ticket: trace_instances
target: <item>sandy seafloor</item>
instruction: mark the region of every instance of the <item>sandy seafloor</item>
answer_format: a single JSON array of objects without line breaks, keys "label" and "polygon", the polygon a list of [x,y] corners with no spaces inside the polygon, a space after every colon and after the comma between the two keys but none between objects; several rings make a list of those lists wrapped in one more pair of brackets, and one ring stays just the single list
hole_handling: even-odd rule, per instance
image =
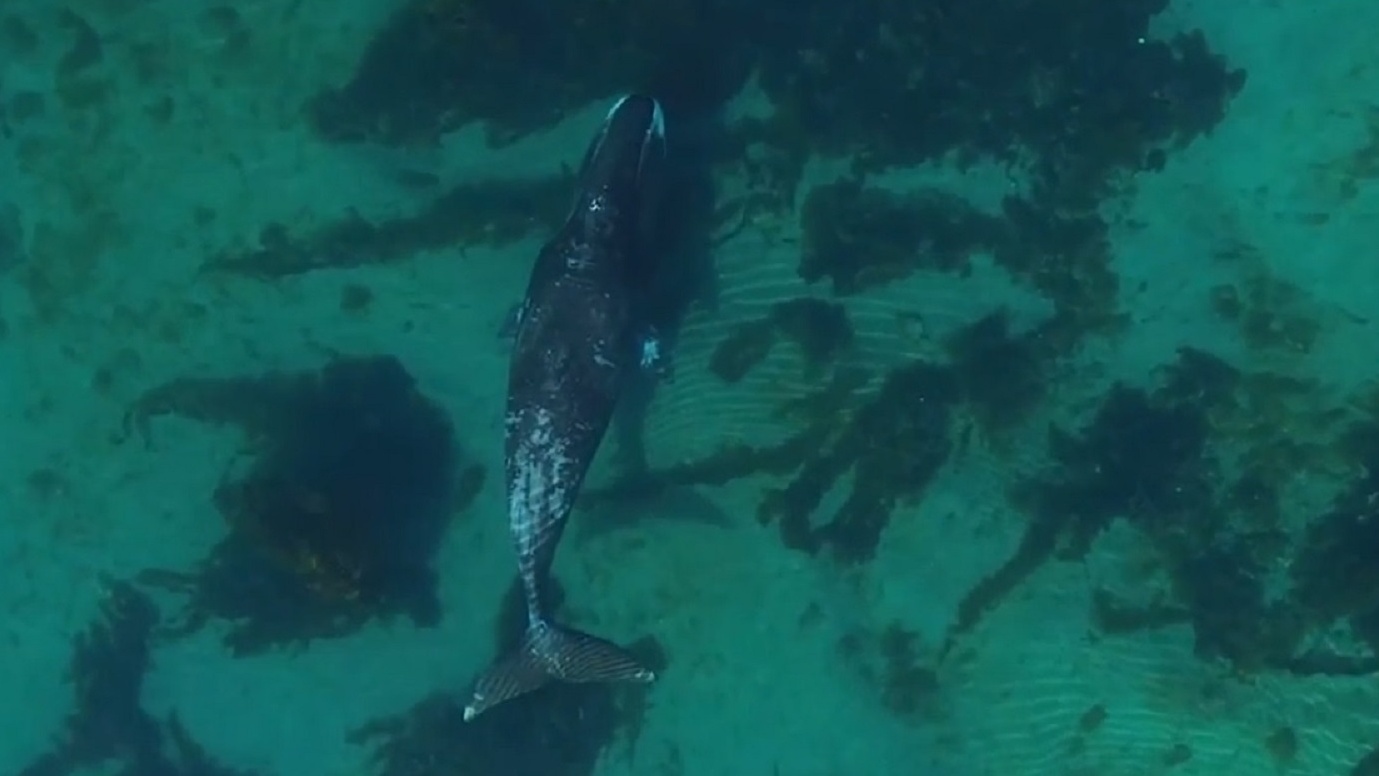
[{"label": "sandy seafloor", "polygon": [[[206,497],[240,442],[233,433],[173,419],[158,422],[153,447],[111,444],[126,402],[145,388],[187,373],[229,375],[318,366],[329,350],[395,353],[453,416],[467,447],[498,466],[504,351],[494,328],[521,288],[537,243],[418,256],[402,263],[268,283],[198,277],[197,268],[218,247],[250,243],[263,222],[397,212],[421,201],[389,175],[400,164],[430,168],[449,183],[471,176],[540,174],[576,159],[604,104],[593,106],[553,130],[497,152],[484,149],[478,130],[461,132],[428,158],[322,145],[302,126],[301,108],[328,72],[345,73],[390,3],[385,0],[295,4],[256,0],[235,5],[256,30],[251,56],[224,57],[222,41],[196,23],[200,3],[161,0],[138,4],[75,3],[102,34],[111,96],[100,109],[68,114],[58,108],[0,144],[0,190],[21,207],[27,241],[54,262],[65,293],[59,314],[40,321],[23,289],[1,277],[0,402],[0,772],[10,772],[42,750],[68,707],[63,679],[73,634],[88,623],[101,592],[97,575],[192,566],[224,530]],[[1187,628],[1129,638],[1087,639],[1088,576],[1121,574],[1115,549],[1134,541],[1113,531],[1087,565],[1051,563],[993,615],[966,646],[972,655],[942,676],[944,712],[923,723],[896,721],[833,649],[840,632],[898,620],[936,643],[965,591],[1012,548],[1021,526],[996,495],[1008,465],[976,451],[951,462],[915,514],[896,519],[877,560],[859,580],[780,548],[778,536],[752,519],[759,482],[701,493],[738,523],[729,529],[676,520],[645,520],[630,532],[568,541],[558,566],[584,626],[617,639],[654,631],[673,653],[633,764],[611,755],[605,774],[655,774],[674,745],[687,776],[934,774],[1157,774],[1173,744],[1190,744],[1194,758],[1171,769],[1180,774],[1265,774],[1277,771],[1261,740],[1281,724],[1294,726],[1302,743],[1290,773],[1341,774],[1379,739],[1379,691],[1370,680],[1232,679],[1227,669],[1196,660]],[[1343,165],[1379,131],[1379,6],[1357,0],[1196,2],[1176,2],[1163,27],[1196,26],[1250,78],[1222,126],[1137,183],[1114,243],[1132,327],[1113,343],[1089,345],[1085,373],[1059,390],[1089,396],[1118,376],[1137,383],[1185,342],[1205,346],[1248,365],[1251,356],[1208,308],[1208,290],[1242,269],[1205,258],[1223,246],[1248,242],[1260,249],[1251,268],[1292,284],[1326,330],[1311,354],[1275,357],[1269,368],[1323,376],[1349,388],[1378,375],[1370,317],[1379,288],[1379,168],[1348,190]],[[343,732],[445,687],[459,690],[488,659],[490,623],[512,569],[498,488],[490,485],[449,537],[440,559],[446,617],[436,630],[376,627],[344,640],[317,642],[301,655],[230,660],[215,628],[158,650],[144,700],[156,713],[175,708],[196,738],[226,764],[294,776],[337,776],[369,772]],[[648,450],[657,462],[702,453],[726,437],[755,438],[766,389],[722,385],[703,374],[706,357],[722,328],[784,295],[800,294],[790,223],[745,232],[720,248],[724,295],[718,309],[693,311],[676,380],[659,398],[649,427]],[[1044,311],[993,270],[963,280],[922,278],[848,302],[862,335],[863,358],[895,362],[926,347],[885,325],[896,308],[919,310],[936,332],[974,319],[1002,297],[1031,321]],[[51,46],[34,58],[0,57],[5,87],[47,90],[67,39],[47,2],[7,0],[3,11],[27,16]],[[895,187],[946,180],[961,194],[994,203],[1005,179],[927,169],[886,176]],[[378,297],[368,318],[340,315],[339,287],[365,281]],[[170,65],[156,83],[141,83],[128,63],[134,49],[151,44]],[[1098,702],[1110,713],[1082,752],[1068,753],[1080,714]],[[39,467],[62,473],[60,492],[42,503],[32,499],[25,478]],[[176,119],[157,129],[144,108],[163,92],[176,98]],[[118,365],[110,399],[90,390],[93,369]],[[797,617],[811,602],[822,606],[822,623],[802,631]],[[842,164],[820,160],[810,179],[827,180]],[[193,222],[196,205],[220,214],[209,227]]]}]

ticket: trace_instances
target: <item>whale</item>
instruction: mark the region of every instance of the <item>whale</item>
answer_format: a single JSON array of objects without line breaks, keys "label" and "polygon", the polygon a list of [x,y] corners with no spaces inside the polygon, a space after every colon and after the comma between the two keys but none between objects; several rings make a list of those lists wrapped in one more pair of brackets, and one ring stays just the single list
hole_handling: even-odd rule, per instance
[{"label": "whale", "polygon": [[539,250],[516,318],[504,413],[504,459],[507,518],[527,614],[525,633],[515,651],[502,656],[478,676],[463,715],[469,721],[496,706],[556,682],[652,682],[656,674],[622,646],[555,621],[550,603],[551,566],[586,476],[623,395],[639,370],[664,368],[662,347],[651,325],[658,269],[651,238],[658,174],[665,156],[665,120],[661,104],[650,95],[628,94],[615,101],[590,142],[575,177],[574,203],[565,222]]}]

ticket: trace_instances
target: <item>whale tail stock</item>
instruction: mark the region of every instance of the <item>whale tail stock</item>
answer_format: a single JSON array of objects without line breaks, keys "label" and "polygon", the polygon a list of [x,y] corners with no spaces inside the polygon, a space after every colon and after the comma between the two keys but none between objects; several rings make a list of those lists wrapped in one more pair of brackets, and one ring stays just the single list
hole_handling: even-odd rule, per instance
[{"label": "whale tail stock", "polygon": [[649,682],[655,680],[655,674],[627,650],[607,640],[540,619],[529,625],[517,650],[492,665],[477,680],[471,700],[464,709],[464,720],[469,721],[490,708],[534,691],[554,681],[574,683],[625,682]]}]

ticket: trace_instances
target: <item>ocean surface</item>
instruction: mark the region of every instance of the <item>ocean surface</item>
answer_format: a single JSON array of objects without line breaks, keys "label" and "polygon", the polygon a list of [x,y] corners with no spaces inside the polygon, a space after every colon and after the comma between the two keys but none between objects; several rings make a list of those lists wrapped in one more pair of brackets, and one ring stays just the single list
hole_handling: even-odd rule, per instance
[{"label": "ocean surface", "polygon": [[[0,774],[164,776],[1067,776],[1379,774],[1379,247],[1379,6],[1354,0],[1141,0],[1051,1],[517,0],[5,0],[0,22]],[[637,90],[664,105],[668,147],[648,250],[665,270],[649,301],[672,369],[632,380],[556,559],[563,621],[626,645],[660,670],[651,686],[554,685],[465,723],[460,713],[474,679],[521,631],[503,479],[503,410],[513,319],[536,254],[567,217],[582,156],[617,97]]]}]

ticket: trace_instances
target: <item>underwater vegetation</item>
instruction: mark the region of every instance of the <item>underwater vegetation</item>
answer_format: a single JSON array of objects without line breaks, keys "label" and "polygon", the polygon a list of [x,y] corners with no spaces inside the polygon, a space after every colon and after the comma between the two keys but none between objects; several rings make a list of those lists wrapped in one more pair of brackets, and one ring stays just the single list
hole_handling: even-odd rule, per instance
[{"label": "underwater vegetation", "polygon": [[803,236],[798,273],[809,284],[828,278],[833,293],[843,295],[859,292],[922,269],[950,272],[965,271],[974,252],[1008,244],[1014,249],[1019,241],[1006,237],[1003,221],[944,191],[900,193],[866,185],[861,178],[847,178],[812,188],[805,197],[800,211]]},{"label": "underwater vegetation", "polygon": [[1052,302],[1055,315],[1031,338],[1045,343],[1048,358],[1069,351],[1083,338],[1093,333],[1113,331],[1120,321],[1117,307],[1118,281],[1110,267],[1111,255],[1107,224],[1097,213],[1071,211],[1017,196],[1006,197],[997,213],[988,213],[944,191],[927,190],[899,193],[867,185],[863,178],[846,178],[812,188],[805,196],[800,212],[801,230],[799,276],[811,285],[828,279],[833,295],[848,296],[891,283],[921,271],[966,275],[976,255],[987,256],[1016,279]]},{"label": "underwater vegetation", "polygon": [[312,100],[308,112],[318,132],[327,139],[399,145],[432,144],[444,133],[479,118],[488,121],[491,141],[499,143],[559,119],[569,109],[622,90],[641,89],[704,105],[727,99],[746,78],[749,66],[746,47],[723,44],[737,39],[743,5],[722,0],[672,0],[652,6],[636,2],[578,0],[553,6],[531,0],[414,0],[403,5],[371,42],[355,69]]},{"label": "underwater vegetation", "polygon": [[[1216,356],[1186,347],[1161,373],[1159,385],[1151,390],[1115,385],[1083,427],[1075,433],[1052,430],[1052,459],[1045,471],[1012,486],[1011,498],[1029,517],[1025,536],[1015,553],[972,590],[963,603],[948,645],[979,624],[983,615],[1045,561],[1080,561],[1114,520],[1127,520],[1147,541],[1170,584],[1166,589],[1127,591],[1095,590],[1092,617],[1103,637],[1178,624],[1191,626],[1200,657],[1224,660],[1242,674],[1271,670],[1303,674],[1355,675],[1379,672],[1379,644],[1371,625],[1379,604],[1367,591],[1374,557],[1366,527],[1375,513],[1372,495],[1379,490],[1371,472],[1379,459],[1379,414],[1327,410],[1312,418],[1314,437],[1265,427],[1276,423],[1279,401],[1317,393],[1317,388],[1271,375],[1242,372]],[[1320,473],[1333,476],[1346,483],[1325,513],[1311,517],[1299,541],[1292,540],[1282,521],[1285,492],[1292,479]],[[1326,642],[1318,637],[1344,618],[1357,642],[1340,648],[1314,646]]]},{"label": "underwater vegetation", "polygon": [[1067,205],[1096,194],[1108,175],[1119,169],[1151,169],[1163,164],[1165,147],[1184,142],[1210,129],[1222,118],[1227,100],[1244,85],[1245,75],[1214,56],[1201,34],[1187,33],[1162,41],[1149,35],[1150,20],[1169,5],[1166,0],[1079,1],[1056,9],[1015,0],[979,6],[954,0],[906,6],[873,0],[858,7],[809,2],[794,27],[811,36],[796,49],[770,47],[761,75],[762,88],[780,108],[780,120],[808,137],[811,146],[827,152],[859,152],[864,169],[919,162],[953,151],[965,159],[990,158],[1028,165],[1041,198]]},{"label": "underwater vegetation", "polygon": [[830,153],[863,151],[870,166],[923,161],[953,151],[1013,160],[1016,147],[1036,152],[1038,175],[1053,190],[1066,191],[1119,166],[1156,167],[1164,162],[1154,146],[1189,139],[1213,126],[1223,113],[1225,98],[1242,86],[1245,76],[1218,60],[1200,34],[1183,34],[1165,42],[1148,37],[1149,21],[1167,6],[1166,0],[1129,0],[1113,3],[1081,2],[1055,10],[1014,0],[976,7],[958,0],[942,0],[917,6],[869,0],[843,7],[823,1],[742,3],[677,1],[650,6],[626,0],[570,2],[555,8],[526,0],[416,0],[403,6],[364,52],[355,69],[313,100],[309,112],[319,132],[329,139],[397,144],[434,142],[440,134],[481,119],[499,141],[553,122],[569,109],[622,90],[649,90],[675,110],[706,111],[740,91],[753,72],[777,111],[768,123],[777,140]]},{"label": "underwater vegetation", "polygon": [[1043,210],[1064,207],[1087,213],[1131,171],[1160,169],[1175,149],[1214,128],[1247,77],[1213,53],[1201,33],[1187,32],[1162,41],[1148,36],[1150,21],[1167,6],[1166,0],[1083,2],[1056,11],[1016,0],[978,7],[956,0],[914,6],[871,0],[842,7],[820,0],[785,3],[675,2],[653,6],[622,0],[563,3],[557,10],[538,3],[493,0],[417,0],[402,7],[378,34],[352,71],[314,99],[308,111],[321,136],[341,143],[426,144],[467,123],[482,120],[498,143],[560,120],[571,109],[631,88],[650,91],[666,102],[674,123],[700,124],[747,84],[750,75],[770,103],[766,116],[738,121],[710,140],[718,168],[740,170],[755,189],[740,204],[746,208],[787,209],[809,154],[855,155],[854,174],[948,157],[965,163],[992,158],[1033,179],[1029,200]]},{"label": "underwater vegetation", "polygon": [[141,695],[144,678],[150,666],[151,640],[160,614],[146,595],[127,581],[104,580],[105,593],[97,619],[75,638],[68,678],[74,693],[74,706],[51,750],[21,770],[18,776],[65,776],[113,763],[112,770],[101,770],[121,776],[253,776],[249,772],[232,770],[215,763],[190,736],[174,714],[162,724],[142,708]]},{"label": "underwater vegetation", "polygon": [[[1099,202],[1132,181],[1129,172],[1162,168],[1176,149],[1215,127],[1246,80],[1193,32],[1162,41],[1148,36],[1149,23],[1167,4],[1161,0],[1080,4],[1055,12],[1018,1],[976,9],[953,0],[913,7],[874,0],[842,8],[826,2],[686,3],[575,2],[556,8],[492,0],[419,0],[401,7],[356,65],[313,102],[310,112],[320,134],[338,142],[428,143],[466,123],[484,120],[498,143],[555,121],[569,109],[625,89],[647,89],[657,94],[698,146],[688,153],[719,178],[741,178],[748,190],[723,202],[712,179],[695,188],[698,215],[681,219],[670,245],[711,252],[710,233],[736,218],[741,229],[759,214],[790,215],[802,169],[811,154],[854,154],[850,176],[807,191],[797,213],[803,233],[798,273],[836,295],[856,294],[922,270],[963,273],[976,253],[987,256],[1054,303],[1056,315],[1033,340],[1043,343],[1045,360],[1071,352],[1085,336],[1119,326],[1118,288]],[[257,247],[213,258],[209,267],[268,278],[330,266],[402,258],[421,248],[438,248],[548,231],[563,209],[562,195],[522,197],[496,184],[470,184],[462,196],[442,195],[425,215],[370,222],[353,215],[308,236],[271,224]],[[964,164],[993,159],[1031,184],[990,213],[941,191],[894,193],[867,183],[874,170],[943,158]],[[772,327],[762,322],[722,343],[714,371],[735,382],[766,347]],[[720,127],[714,111],[754,73],[769,104],[767,112]]]},{"label": "underwater vegetation", "polygon": [[[778,526],[784,546],[808,555],[829,557],[847,566],[871,560],[896,509],[920,501],[929,482],[956,449],[960,449],[973,424],[992,436],[1021,421],[1035,406],[1043,388],[1039,343],[1027,335],[1011,333],[1005,312],[998,311],[954,333],[945,344],[947,361],[913,360],[880,375],[841,365],[817,382],[818,389],[783,402],[775,411],[799,430],[778,443],[766,446],[728,445],[711,455],[588,489],[581,499],[589,506],[674,487],[716,485],[762,473],[784,479],[783,484],[768,490],[757,508],[758,521]],[[812,339],[800,344],[801,354],[833,352],[851,329],[839,307],[811,300],[795,300],[785,308],[814,310],[827,324],[800,328]],[[846,483],[847,497],[830,514],[819,514],[825,496],[840,483]],[[739,331],[754,332],[761,321],[749,321]],[[770,322],[778,316],[773,312],[762,320]]]},{"label": "underwater vegetation", "polygon": [[474,243],[502,245],[525,237],[536,230],[553,231],[567,212],[572,181],[569,175],[557,175],[546,178],[461,183],[439,194],[418,212],[375,222],[355,213],[310,232],[298,232],[281,223],[270,223],[261,228],[256,246],[245,249],[227,249],[208,259],[202,269],[207,272],[235,274],[267,281],[332,267],[337,269],[402,261],[424,251]]},{"label": "underwater vegetation", "polygon": [[1332,502],[1330,509],[1310,523],[1295,561],[1290,566],[1293,594],[1300,610],[1306,613],[1304,624],[1321,630],[1331,627],[1344,620],[1362,648],[1353,655],[1326,655],[1314,652],[1306,656],[1308,665],[1323,665],[1334,671],[1353,673],[1379,673],[1379,503],[1379,417],[1353,426],[1342,441],[1343,449],[1356,464],[1353,478]]},{"label": "underwater vegetation", "polygon": [[[1226,661],[1242,674],[1268,670],[1305,674],[1349,675],[1379,673],[1379,608],[1371,526],[1379,520],[1374,495],[1379,488],[1379,399],[1347,407],[1306,381],[1266,372],[1244,372],[1209,352],[1184,347],[1149,388],[1112,384],[1082,423],[1073,430],[1050,428],[1049,459],[1040,471],[1011,483],[1007,499],[1026,516],[1025,535],[1011,556],[995,566],[962,600],[955,623],[936,657],[943,658],[1045,562],[1081,562],[1112,523],[1123,520],[1142,536],[1167,585],[1129,591],[1096,588],[1091,602],[1098,638],[1173,625],[1191,626],[1201,658]],[[965,440],[965,421],[989,435],[1027,420],[1047,385],[1042,345],[1011,333],[999,313],[955,333],[948,342],[948,362],[913,361],[878,378],[840,367],[820,390],[782,405],[779,412],[799,422],[801,431],[778,444],[759,447],[732,444],[705,458],[661,469],[633,483],[615,482],[588,495],[594,501],[615,496],[623,488],[714,484],[764,474],[784,484],[766,491],[758,516],[780,526],[784,546],[846,564],[864,563],[874,553],[897,506],[920,499],[928,479]],[[1284,505],[1290,485],[1309,476],[1342,482],[1329,509],[1311,518],[1296,541],[1283,526]],[[826,494],[850,467],[854,478],[833,514],[815,515]],[[1355,642],[1337,647],[1319,637],[1343,621]]]},{"label": "underwater vegetation", "polygon": [[[497,144],[557,121],[572,109],[629,89],[649,90],[663,100],[670,115],[677,158],[748,185],[722,202],[716,182],[705,179],[694,189],[695,215],[681,218],[670,243],[706,251],[710,233],[735,217],[741,229],[759,214],[790,215],[804,166],[811,154],[853,155],[851,180],[811,192],[799,214],[810,244],[802,250],[800,273],[809,283],[829,279],[834,293],[853,293],[923,268],[960,271],[972,250],[999,250],[1001,264],[1057,303],[1057,339],[1070,348],[1083,331],[1107,326],[1114,316],[1116,290],[1097,206],[1106,196],[1132,183],[1132,172],[1163,168],[1177,149],[1214,128],[1246,81],[1245,73],[1215,55],[1201,33],[1187,32],[1162,41],[1148,36],[1150,23],[1167,1],[1079,2],[1056,11],[1017,0],[977,6],[953,0],[915,6],[872,0],[840,6],[825,1],[734,3],[723,1],[646,4],[618,0],[548,5],[505,0],[416,0],[401,7],[349,72],[315,98],[308,110],[319,133],[330,141],[425,145],[465,124],[482,120]],[[1029,188],[990,216],[944,194],[894,196],[865,187],[871,171],[940,159],[1003,164]],[[331,236],[360,230],[354,216],[311,237],[274,232],[257,249],[213,260],[211,264],[268,277],[401,254],[386,235],[408,233],[405,223],[369,223],[360,242],[380,250],[326,250]],[[450,208],[456,222],[481,226],[449,231],[459,245],[485,240],[484,219],[535,234],[549,230],[544,211],[494,186],[490,204],[474,198],[486,218],[473,219]],[[765,112],[724,125],[716,113],[752,76],[769,103]]]},{"label": "underwater vegetation", "polygon": [[[839,561],[854,563],[872,559],[893,509],[918,498],[952,451],[951,406],[957,397],[951,375],[941,367],[919,360],[887,374],[878,392],[854,411],[848,421],[822,439],[823,445],[801,465],[792,479],[781,489],[769,491],[759,508],[758,517],[764,523],[778,522],[784,546],[814,555],[827,547]],[[827,492],[850,470],[854,476],[846,499],[831,518],[813,518]]]},{"label": "underwater vegetation", "polygon": [[[373,721],[350,734],[350,742],[370,747],[377,776],[428,776],[442,772],[459,776],[591,776],[611,745],[622,743],[625,757],[633,758],[650,692],[646,685],[556,684],[493,709],[470,722],[463,721],[463,702],[451,693],[440,693],[422,700],[405,712]],[[519,643],[525,626],[525,606],[520,588],[515,585],[508,590],[496,627],[495,654],[506,654]],[[664,671],[669,661],[658,643],[649,636],[630,643],[629,648],[657,673]],[[557,607],[564,597],[557,585],[552,600]]]},{"label": "underwater vegetation", "polygon": [[[1024,537],[1013,555],[975,587],[962,602],[950,639],[955,639],[975,627],[986,612],[1051,557],[1080,560],[1112,520],[1124,517],[1182,553],[1184,574],[1201,559],[1190,557],[1191,550],[1201,546],[1201,533],[1212,534],[1218,529],[1212,525],[1215,492],[1208,485],[1218,474],[1205,454],[1209,434],[1205,402],[1196,400],[1230,390],[1233,370],[1215,359],[1192,351],[1183,351],[1167,385],[1154,393],[1115,384],[1103,397],[1091,420],[1075,435],[1053,428],[1050,439],[1050,461],[1044,472],[1012,486],[1012,499],[1029,515]],[[1180,531],[1202,532],[1187,536]]]},{"label": "underwater vegetation", "polygon": [[183,592],[190,597],[181,622],[170,629],[173,634],[192,632],[213,617],[232,623],[225,642],[235,655],[253,654],[275,646],[349,634],[371,619],[405,615],[421,627],[435,624],[441,616],[431,558],[454,516],[476,496],[484,480],[482,467],[462,460],[448,415],[418,391],[411,374],[393,356],[337,357],[318,371],[237,378],[183,378],[148,390],[129,410],[127,423],[147,437],[152,417],[170,413],[205,422],[235,424],[245,431],[253,457],[247,467],[232,467],[211,497],[230,531],[194,572],[147,570],[138,580]]},{"label": "underwater vegetation", "polygon": [[797,347],[804,361],[806,378],[822,377],[839,356],[853,344],[854,332],[845,310],[838,303],[812,298],[798,298],[775,303],[764,317],[738,324],[715,348],[708,365],[709,370],[725,382],[732,383],[742,380],[752,368],[769,355],[779,339],[785,339]]},{"label": "underwater vegetation", "polygon": [[[932,655],[927,654],[917,634],[907,629],[896,621],[876,630],[852,630],[840,637],[836,645],[838,655],[877,691],[882,707],[900,719],[919,722],[934,721],[945,713],[937,674],[933,666]],[[807,618],[819,617],[818,613],[812,610],[805,613]]]}]

